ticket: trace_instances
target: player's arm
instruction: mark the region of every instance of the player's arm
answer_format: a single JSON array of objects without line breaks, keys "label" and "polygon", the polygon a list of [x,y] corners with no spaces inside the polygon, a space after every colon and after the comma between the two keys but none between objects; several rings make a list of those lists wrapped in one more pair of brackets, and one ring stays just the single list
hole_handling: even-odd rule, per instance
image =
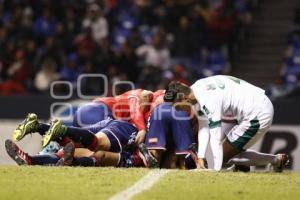
[{"label": "player's arm", "polygon": [[197,168],[201,169],[205,169],[204,162],[204,160],[208,145],[210,138],[209,126],[209,122],[207,118],[203,116],[201,117],[200,117],[198,121],[199,121],[198,141],[198,153]]},{"label": "player's arm", "polygon": [[143,112],[141,108],[140,107],[140,101],[137,96],[133,96],[129,98],[130,112],[132,122],[137,128],[139,130],[136,137],[136,143],[139,144],[143,142],[145,138],[146,132],[146,124],[144,118]]},{"label": "player's arm", "polygon": [[222,136],[221,127],[219,126],[220,127],[215,127],[210,129],[210,146],[212,151],[214,164],[214,170],[218,171],[221,170],[223,161],[223,151]]},{"label": "player's arm", "polygon": [[215,106],[214,112],[213,113],[209,119],[210,145],[212,151],[214,164],[214,170],[218,170],[217,171],[221,170],[223,161],[223,148],[222,139],[221,120],[221,104],[216,103]]},{"label": "player's arm", "polygon": [[222,136],[221,125],[222,107],[222,103],[221,99],[215,98],[206,105],[203,105],[202,109],[205,115],[207,116],[208,120],[208,124],[209,130],[208,130],[210,138],[209,139],[210,144],[213,156],[214,166],[214,170],[220,171],[219,170],[221,169],[223,161],[223,153]]}]

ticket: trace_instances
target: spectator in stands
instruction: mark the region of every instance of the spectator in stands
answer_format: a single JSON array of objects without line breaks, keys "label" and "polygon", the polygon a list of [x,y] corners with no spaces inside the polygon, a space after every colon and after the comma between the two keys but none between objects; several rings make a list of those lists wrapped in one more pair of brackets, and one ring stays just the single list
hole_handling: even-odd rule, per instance
[{"label": "spectator in stands", "polygon": [[92,53],[92,58],[91,58],[93,63],[94,69],[93,71],[96,73],[102,73],[106,74],[108,71],[109,66],[114,65],[115,65],[117,61],[116,57],[116,53],[114,52],[110,41],[108,38],[104,38],[99,45],[98,43],[97,46],[93,54]]},{"label": "spectator in stands", "polygon": [[9,67],[6,72],[9,79],[6,81],[0,84],[0,91],[1,95],[23,94],[27,93],[26,92],[26,81],[28,80],[29,76],[29,68],[25,62],[24,51],[19,49],[17,51],[15,55],[15,62],[12,63]]},{"label": "spectator in stands", "polygon": [[182,16],[179,21],[179,26],[174,35],[175,38],[172,50],[173,60],[172,62],[176,64],[181,64],[185,66],[190,66],[191,64],[191,59],[195,52],[197,46],[200,46],[200,43],[196,43],[200,41],[195,40],[194,33],[192,30],[191,26],[190,21],[187,16]]},{"label": "spectator in stands", "polygon": [[32,66],[33,64],[33,62],[36,56],[37,51],[37,47],[35,41],[32,39],[28,39],[30,40],[26,40],[24,46],[25,46],[24,48],[26,63],[28,63],[29,66]]},{"label": "spectator in stands", "polygon": [[35,88],[40,92],[48,92],[51,84],[54,81],[59,79],[59,75],[57,72],[57,68],[56,63],[51,60],[44,60],[46,61],[42,64],[41,69],[36,75],[35,77],[34,84]]},{"label": "spectator in stands", "polygon": [[135,50],[135,49],[144,44],[144,41],[140,33],[138,28],[133,28],[127,40],[128,44]]},{"label": "spectator in stands", "polygon": [[65,62],[65,54],[63,50],[58,46],[55,38],[53,37],[47,37],[45,40],[45,46],[42,46],[38,51],[34,61],[33,68],[33,73],[36,74],[37,70],[38,72],[40,68],[45,60],[53,60],[56,64],[57,67],[58,65],[58,70],[60,70],[60,66],[63,66]]},{"label": "spectator in stands", "polygon": [[[110,74],[113,79],[125,80],[129,79],[146,88],[154,90],[158,87],[162,87],[179,74],[171,69],[172,65],[183,64],[184,70],[183,74],[193,78],[198,75],[194,70],[200,71],[203,64],[207,66],[220,66],[222,54],[208,52],[210,59],[200,56],[203,49],[213,47],[219,48],[224,44],[235,42],[232,38],[239,38],[235,35],[240,34],[239,29],[248,24],[252,19],[247,5],[253,1],[235,0],[200,1],[188,0],[171,0],[153,1],[149,0],[113,1],[90,0],[86,1],[20,1],[14,1],[4,0],[0,7],[0,46],[1,76],[2,81],[13,80],[7,72],[15,63],[15,54],[19,48],[24,50],[24,58],[32,73],[30,81],[38,82],[48,69],[55,74],[52,70],[56,68],[57,72],[62,72],[63,65],[67,75],[81,72]],[[74,51],[77,56],[75,70],[70,70],[69,63],[66,64],[65,57]],[[31,84],[24,84],[25,88],[15,88],[15,91],[25,91],[31,89]],[[52,78],[45,81],[45,86],[37,90],[43,90]],[[214,68],[214,73],[219,73],[223,70]],[[58,67],[49,67],[49,59],[53,64]],[[78,70],[78,66],[85,66],[85,70]],[[187,68],[184,64],[189,66],[191,61],[192,68]],[[97,89],[89,88],[94,93]],[[120,40],[114,35],[121,36]],[[135,77],[139,74],[139,80]]]},{"label": "spectator in stands", "polygon": [[84,70],[83,66],[79,64],[78,59],[78,55],[75,53],[71,53],[68,55],[67,64],[62,69],[59,76],[61,80],[68,81],[72,83],[74,90],[76,87],[76,83],[79,76],[83,71]]},{"label": "spectator in stands", "polygon": [[78,54],[81,59],[88,60],[91,56],[92,54],[95,50],[97,45],[96,45],[95,41],[92,36],[92,29],[89,27],[85,27],[82,33],[81,33],[75,38],[74,43],[75,46]]},{"label": "spectator in stands", "polygon": [[33,30],[37,37],[43,38],[47,37],[52,36],[55,34],[56,26],[56,21],[51,12],[49,8],[45,8],[42,13],[42,16],[39,17],[34,21]]},{"label": "spectator in stands", "polygon": [[62,20],[59,25],[59,27],[63,29],[62,41],[61,41],[63,45],[67,52],[68,53],[69,53],[74,50],[73,42],[76,37],[80,32],[82,29],[81,30],[81,25],[79,20],[77,16],[76,18],[75,10],[74,9],[70,7],[71,8],[66,8],[65,14]]},{"label": "spectator in stands", "polygon": [[169,67],[170,63],[170,52],[168,48],[166,47],[164,38],[159,34],[157,34],[152,38],[152,43],[148,45],[148,44],[143,45],[138,48],[137,47],[136,53],[139,58],[141,58],[144,63],[144,66],[152,66],[159,69],[166,69]]},{"label": "spectator in stands", "polygon": [[162,71],[161,71],[155,67],[149,66],[147,66],[142,69],[140,74],[138,78],[138,87],[153,91],[156,90],[157,84],[158,86],[161,81],[162,77]]},{"label": "spectator in stands", "polygon": [[86,16],[84,20],[83,21],[83,28],[90,27],[91,27],[92,31],[92,35],[94,40],[98,43],[100,43],[102,39],[106,38],[108,36],[109,30],[108,24],[106,19],[103,14],[103,13],[100,8],[97,4],[93,4],[88,7]]},{"label": "spectator in stands", "polygon": [[127,74],[130,81],[136,82],[136,78],[138,73],[139,75],[139,71],[137,67],[137,60],[133,47],[131,47],[127,41],[122,44],[118,56],[117,54],[118,61],[118,65],[122,73]]},{"label": "spectator in stands", "polygon": [[220,48],[222,47],[213,47],[215,48],[210,47],[206,52],[204,58],[204,68],[202,74],[203,72],[204,77],[206,77],[224,73],[228,72],[230,69],[230,63],[229,63],[227,54],[226,47]]}]

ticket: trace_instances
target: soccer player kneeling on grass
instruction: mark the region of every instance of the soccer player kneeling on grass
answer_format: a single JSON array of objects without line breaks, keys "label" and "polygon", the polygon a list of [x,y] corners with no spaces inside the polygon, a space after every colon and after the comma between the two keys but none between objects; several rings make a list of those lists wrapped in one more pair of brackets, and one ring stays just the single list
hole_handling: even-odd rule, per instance
[{"label": "soccer player kneeling on grass", "polygon": [[[179,82],[174,82],[170,83],[165,95],[165,100],[173,103],[176,109],[181,110],[189,110],[198,106],[199,112],[205,115],[199,120],[198,147],[198,157],[197,164],[198,168],[205,168],[203,161],[209,141],[212,149],[215,170],[221,170],[223,161],[232,164],[246,166],[262,166],[272,164],[275,171],[281,172],[288,161],[287,155],[283,154],[272,155],[266,154],[247,149],[250,147],[260,139],[261,139],[268,130],[272,123],[273,117],[273,106],[269,98],[265,95],[265,91],[240,79],[230,76],[218,75],[199,80],[190,87]],[[238,123],[226,134],[225,140],[222,134],[221,119],[230,111]]]}]

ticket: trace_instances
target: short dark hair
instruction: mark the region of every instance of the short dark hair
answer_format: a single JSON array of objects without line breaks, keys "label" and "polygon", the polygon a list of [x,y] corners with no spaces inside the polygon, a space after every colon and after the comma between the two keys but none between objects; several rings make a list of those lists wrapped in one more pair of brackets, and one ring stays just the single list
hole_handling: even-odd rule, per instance
[{"label": "short dark hair", "polygon": [[181,100],[183,95],[188,95],[192,92],[191,91],[190,87],[185,84],[182,83],[178,81],[173,81],[171,82],[170,82],[166,89],[166,91],[164,97],[164,101],[167,102],[176,102]]}]

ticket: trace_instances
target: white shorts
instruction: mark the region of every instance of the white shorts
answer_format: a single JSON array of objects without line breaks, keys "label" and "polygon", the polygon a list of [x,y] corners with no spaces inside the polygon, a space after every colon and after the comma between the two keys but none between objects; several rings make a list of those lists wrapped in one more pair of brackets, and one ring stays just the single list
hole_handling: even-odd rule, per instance
[{"label": "white shorts", "polygon": [[246,149],[247,149],[257,142],[257,141],[263,137],[270,127],[272,123],[273,120],[274,110],[272,103],[267,96],[265,96],[261,104],[256,108],[260,110],[255,116],[252,116],[250,120],[245,120],[238,124],[233,127],[230,131],[226,133],[227,132],[223,133],[227,136],[227,138],[234,148],[240,151]]}]

